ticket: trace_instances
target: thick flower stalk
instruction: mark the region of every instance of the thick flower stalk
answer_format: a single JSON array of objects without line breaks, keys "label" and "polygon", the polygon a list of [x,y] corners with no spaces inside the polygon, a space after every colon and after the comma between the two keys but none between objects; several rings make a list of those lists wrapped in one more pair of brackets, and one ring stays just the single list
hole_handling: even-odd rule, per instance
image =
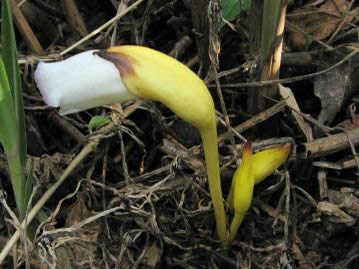
[{"label": "thick flower stalk", "polygon": [[35,72],[35,80],[46,103],[51,106],[60,107],[60,114],[68,114],[103,105],[118,103],[137,98],[142,98],[162,102],[181,118],[195,126],[199,131],[202,138],[207,170],[209,186],[216,218],[218,236],[221,243],[226,244],[228,236],[226,219],[222,194],[219,169],[217,136],[214,104],[211,96],[204,82],[188,68],[178,61],[160,52],[140,46],[119,46],[104,50],[95,50],[84,52],[57,63],[40,63]]}]

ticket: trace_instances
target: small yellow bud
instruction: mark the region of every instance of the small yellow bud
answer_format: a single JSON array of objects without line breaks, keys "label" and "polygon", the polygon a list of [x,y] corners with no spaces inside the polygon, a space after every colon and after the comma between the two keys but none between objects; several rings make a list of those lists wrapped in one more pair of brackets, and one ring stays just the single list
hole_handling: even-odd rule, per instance
[{"label": "small yellow bud", "polygon": [[[270,175],[279,167],[285,162],[288,157],[291,150],[291,145],[288,143],[277,147],[264,150],[253,155],[253,165],[254,183],[257,184],[262,182],[266,178]],[[229,208],[233,210],[234,208],[233,199],[234,201],[234,189],[235,183],[238,177],[237,174],[239,171],[239,167],[235,173],[233,177],[232,183],[229,194],[227,198],[227,203]]]},{"label": "small yellow bud", "polygon": [[252,201],[254,185],[253,161],[252,148],[251,143],[245,143],[243,150],[242,162],[240,166],[237,170],[234,176],[234,195],[233,200],[234,212],[235,214],[231,224],[230,229],[229,242],[231,242],[235,237],[244,217],[246,213],[250,207]]},{"label": "small yellow bud", "polygon": [[257,184],[261,182],[275,171],[279,167],[286,161],[291,150],[291,144],[287,143],[278,147],[277,147],[264,150],[253,155],[254,176],[255,184]]}]

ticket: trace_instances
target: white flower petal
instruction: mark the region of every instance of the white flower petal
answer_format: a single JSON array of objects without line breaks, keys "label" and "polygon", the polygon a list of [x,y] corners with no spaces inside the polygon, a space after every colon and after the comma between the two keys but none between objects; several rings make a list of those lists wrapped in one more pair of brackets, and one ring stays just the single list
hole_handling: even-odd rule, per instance
[{"label": "white flower petal", "polygon": [[34,75],[36,83],[45,101],[49,106],[60,107],[60,114],[65,115],[104,105],[123,102],[138,98],[129,92],[124,83],[118,70],[113,63],[102,58],[95,54],[96,50],[92,50],[78,54],[60,62],[48,63],[39,63]]}]

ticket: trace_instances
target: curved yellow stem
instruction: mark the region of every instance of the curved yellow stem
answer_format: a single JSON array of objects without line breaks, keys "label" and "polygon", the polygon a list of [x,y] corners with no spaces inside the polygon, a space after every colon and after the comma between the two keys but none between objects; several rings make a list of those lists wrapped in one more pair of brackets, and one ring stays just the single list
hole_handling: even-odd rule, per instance
[{"label": "curved yellow stem", "polygon": [[218,154],[218,148],[216,124],[215,119],[213,119],[211,124],[208,127],[199,129],[201,135],[204,151],[205,156],[209,187],[210,193],[212,198],[214,211],[217,224],[217,231],[219,239],[226,246],[228,237],[227,226],[227,220],[224,208],[220,177],[219,163]]}]

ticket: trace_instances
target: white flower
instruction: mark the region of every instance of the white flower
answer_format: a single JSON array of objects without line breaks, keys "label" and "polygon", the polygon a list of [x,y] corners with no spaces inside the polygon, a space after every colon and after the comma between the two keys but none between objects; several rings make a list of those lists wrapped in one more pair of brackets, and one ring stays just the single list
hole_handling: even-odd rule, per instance
[{"label": "white flower", "polygon": [[62,61],[51,63],[39,63],[34,75],[38,87],[47,105],[55,107],[60,107],[60,114],[63,115],[74,113],[98,106],[124,102],[124,101],[136,99],[137,97],[129,92],[122,79],[120,73],[113,63],[100,57],[96,54],[97,50],[91,50],[76,55]]}]

